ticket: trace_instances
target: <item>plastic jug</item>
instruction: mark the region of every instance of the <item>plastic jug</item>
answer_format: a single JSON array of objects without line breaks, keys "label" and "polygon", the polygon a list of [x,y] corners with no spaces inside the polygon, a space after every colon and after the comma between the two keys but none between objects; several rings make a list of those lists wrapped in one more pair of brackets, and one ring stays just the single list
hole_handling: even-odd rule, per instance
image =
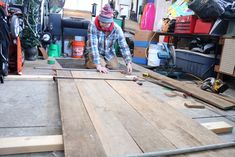
[{"label": "plastic jug", "polygon": [[161,61],[158,57],[159,44],[150,44],[148,54],[148,66],[160,66],[160,61]]},{"label": "plastic jug", "polygon": [[155,17],[155,8],[154,3],[150,2],[149,4],[148,2],[144,8],[143,14],[141,19],[141,23],[140,26],[141,30],[153,30],[154,23]]}]

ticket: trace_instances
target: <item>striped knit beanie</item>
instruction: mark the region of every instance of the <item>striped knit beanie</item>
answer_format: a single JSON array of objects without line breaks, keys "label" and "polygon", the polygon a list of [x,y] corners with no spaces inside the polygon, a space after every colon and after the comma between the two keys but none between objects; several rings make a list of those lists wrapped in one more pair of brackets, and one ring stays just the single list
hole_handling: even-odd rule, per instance
[{"label": "striped knit beanie", "polygon": [[99,21],[101,22],[108,23],[112,23],[113,21],[113,10],[110,6],[109,4],[105,4],[105,5],[102,9],[100,14],[99,15]]}]

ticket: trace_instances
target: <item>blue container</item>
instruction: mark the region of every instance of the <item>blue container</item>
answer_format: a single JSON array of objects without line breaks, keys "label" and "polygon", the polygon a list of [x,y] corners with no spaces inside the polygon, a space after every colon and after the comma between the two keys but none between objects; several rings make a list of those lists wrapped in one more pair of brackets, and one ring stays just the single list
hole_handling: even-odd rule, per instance
[{"label": "blue container", "polygon": [[203,54],[187,50],[177,49],[175,50],[176,54],[176,67],[181,68],[185,72],[187,72],[204,79],[215,75],[214,70],[214,66],[216,62],[214,55],[211,55]]},{"label": "blue container", "polygon": [[134,57],[133,56],[132,61],[137,64],[147,65],[147,59],[145,58],[138,57]]},{"label": "blue container", "polygon": [[139,47],[148,48],[150,44],[155,44],[159,43],[155,41],[148,42],[150,41],[141,41],[135,40],[134,42],[134,46],[137,47]]}]

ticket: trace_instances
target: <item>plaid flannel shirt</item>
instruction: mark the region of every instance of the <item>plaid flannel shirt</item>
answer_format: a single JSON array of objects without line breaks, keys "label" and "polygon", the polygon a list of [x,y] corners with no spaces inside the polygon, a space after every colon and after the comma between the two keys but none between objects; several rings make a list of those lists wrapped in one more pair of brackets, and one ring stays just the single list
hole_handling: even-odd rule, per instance
[{"label": "plaid flannel shirt", "polygon": [[87,46],[87,50],[88,52],[92,52],[94,65],[95,64],[100,64],[100,56],[102,56],[108,61],[112,59],[112,58],[116,56],[114,45],[115,45],[116,41],[118,42],[122,55],[126,63],[126,64],[130,62],[131,62],[131,56],[129,48],[127,44],[122,30],[119,26],[115,24],[113,29],[109,35],[107,36],[104,34],[106,33],[97,29],[94,23],[91,23],[88,28],[88,39],[90,44]]}]

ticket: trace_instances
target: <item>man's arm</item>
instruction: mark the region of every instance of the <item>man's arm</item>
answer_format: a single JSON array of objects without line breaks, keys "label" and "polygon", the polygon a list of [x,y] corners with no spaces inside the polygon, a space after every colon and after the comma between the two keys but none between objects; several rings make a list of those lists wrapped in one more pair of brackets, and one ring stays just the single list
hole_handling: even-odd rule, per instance
[{"label": "man's arm", "polygon": [[120,49],[121,52],[124,59],[126,63],[126,64],[131,63],[132,59],[131,60],[131,55],[129,47],[126,42],[123,31],[122,30],[120,27],[117,27],[118,38],[118,42]]},{"label": "man's arm", "polygon": [[90,24],[88,28],[88,39],[90,42],[91,52],[93,56],[93,60],[94,64],[99,65],[100,63],[100,58],[98,48],[98,43],[97,34],[97,30],[94,25],[95,24]]},{"label": "man's arm", "polygon": [[100,56],[98,48],[97,30],[97,29],[94,24],[90,24],[88,28],[88,39],[90,42],[91,51],[93,56],[93,62],[96,66],[96,68],[99,72],[106,73],[109,71],[104,67],[101,66],[100,61]]},{"label": "man's arm", "polygon": [[119,26],[117,30],[119,35],[118,40],[118,42],[120,49],[121,52],[126,64],[127,70],[127,71],[130,75],[132,72],[132,66],[131,64],[132,60],[130,51],[129,47],[126,42],[123,31],[122,30]]}]

